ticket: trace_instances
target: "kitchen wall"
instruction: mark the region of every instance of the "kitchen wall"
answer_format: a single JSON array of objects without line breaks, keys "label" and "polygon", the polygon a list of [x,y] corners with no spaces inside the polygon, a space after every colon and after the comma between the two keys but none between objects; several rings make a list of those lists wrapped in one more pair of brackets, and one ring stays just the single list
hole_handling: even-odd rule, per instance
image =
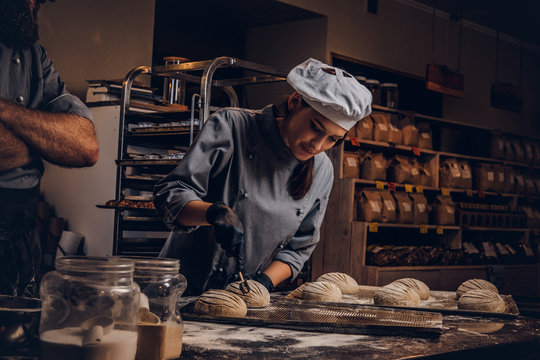
[{"label": "kitchen wall", "polygon": [[39,16],[41,42],[47,50],[63,79],[67,84],[70,92],[84,99],[86,92],[86,80],[99,79],[122,79],[128,71],[136,66],[151,64],[152,56],[155,0],[75,0],[57,0],[53,3],[47,2],[42,5]]},{"label": "kitchen wall", "polygon": [[[152,56],[155,0],[76,0],[58,0],[43,4],[39,15],[41,40],[70,91],[84,100],[88,79],[122,79],[130,69],[140,65],[151,64]],[[113,234],[113,210],[97,209],[95,204],[102,204],[115,196],[116,167],[114,161],[116,157],[118,134],[118,106],[112,107],[92,108],[100,150],[99,160],[94,167],[79,169],[66,169],[47,163],[41,187],[46,199],[55,209],[58,216],[66,218],[69,224],[69,229],[85,236],[88,255],[111,255]]]},{"label": "kitchen wall", "polygon": [[[432,58],[432,16],[429,9],[408,0],[378,0],[378,14],[368,14],[365,10],[366,0],[279,0],[286,3],[328,16],[327,52],[327,61],[331,52],[419,76],[425,76],[425,68]],[[490,107],[490,93],[491,85],[495,80],[495,53],[496,41],[494,35],[464,25],[463,31],[462,62],[461,68],[465,79],[465,95],[461,100],[444,95],[443,106],[443,116],[458,121],[492,127],[527,135],[533,134],[540,137],[540,106],[538,102],[540,95],[540,54],[538,48],[524,47],[523,54],[522,90],[524,97],[524,113],[520,114]],[[457,41],[445,41],[454,37],[455,29],[449,27],[446,18],[436,17],[436,35],[435,60],[453,67],[457,65]],[[508,42],[507,37],[501,36],[499,63],[499,80],[517,85],[519,81],[519,47],[516,43]]]}]

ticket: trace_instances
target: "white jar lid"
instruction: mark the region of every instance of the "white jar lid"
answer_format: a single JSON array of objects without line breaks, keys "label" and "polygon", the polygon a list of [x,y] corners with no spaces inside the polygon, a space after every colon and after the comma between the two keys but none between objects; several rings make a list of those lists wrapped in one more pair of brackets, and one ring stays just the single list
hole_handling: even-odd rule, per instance
[{"label": "white jar lid", "polygon": [[366,83],[373,84],[378,84],[381,82],[378,80],[372,79],[368,79],[367,78]]}]

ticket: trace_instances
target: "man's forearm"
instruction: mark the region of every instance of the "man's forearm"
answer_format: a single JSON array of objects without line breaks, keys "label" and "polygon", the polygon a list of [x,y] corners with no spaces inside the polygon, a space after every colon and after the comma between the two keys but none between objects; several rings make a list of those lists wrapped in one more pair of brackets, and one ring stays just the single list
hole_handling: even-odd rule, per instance
[{"label": "man's forearm", "polygon": [[98,146],[94,131],[93,125],[87,118],[71,114],[53,113],[29,109],[6,100],[0,99],[0,121],[7,129],[11,131],[19,138],[32,150],[48,161],[63,166],[71,166],[76,167],[93,165],[97,160]]},{"label": "man's forearm", "polygon": [[25,165],[32,161],[32,155],[27,145],[10,130],[0,123],[0,171],[16,168]]}]

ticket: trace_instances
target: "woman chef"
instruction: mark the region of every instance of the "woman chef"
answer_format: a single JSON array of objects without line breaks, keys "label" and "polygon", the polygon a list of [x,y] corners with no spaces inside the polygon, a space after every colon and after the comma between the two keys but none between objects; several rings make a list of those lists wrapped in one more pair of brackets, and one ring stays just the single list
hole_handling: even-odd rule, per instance
[{"label": "woman chef", "polygon": [[309,59],[291,70],[286,80],[296,90],[288,99],[281,113],[273,104],[257,111],[235,108],[228,108],[215,112],[207,121],[196,139],[177,168],[155,186],[154,202],[159,215],[172,231],[160,255],[181,259],[182,272],[188,280],[188,295],[197,295],[210,288],[223,288],[239,269],[271,290],[274,286],[289,278],[295,279],[319,240],[319,232],[326,208],[333,181],[333,166],[324,152],[343,139],[350,128],[371,112],[371,93],[352,76],[341,70],[314,59]]}]

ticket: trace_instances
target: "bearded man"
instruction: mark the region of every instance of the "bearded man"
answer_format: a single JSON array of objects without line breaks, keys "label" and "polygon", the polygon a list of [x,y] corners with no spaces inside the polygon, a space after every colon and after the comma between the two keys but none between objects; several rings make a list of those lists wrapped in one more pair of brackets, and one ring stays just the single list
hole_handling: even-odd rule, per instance
[{"label": "bearded man", "polygon": [[41,259],[41,246],[36,229],[36,211],[40,182],[44,169],[42,159],[61,166],[72,167],[91,166],[97,162],[98,146],[89,109],[76,97],[69,93],[44,48],[36,43],[39,38],[37,18],[40,5],[47,0],[0,0],[0,294],[38,297],[39,274]]}]

